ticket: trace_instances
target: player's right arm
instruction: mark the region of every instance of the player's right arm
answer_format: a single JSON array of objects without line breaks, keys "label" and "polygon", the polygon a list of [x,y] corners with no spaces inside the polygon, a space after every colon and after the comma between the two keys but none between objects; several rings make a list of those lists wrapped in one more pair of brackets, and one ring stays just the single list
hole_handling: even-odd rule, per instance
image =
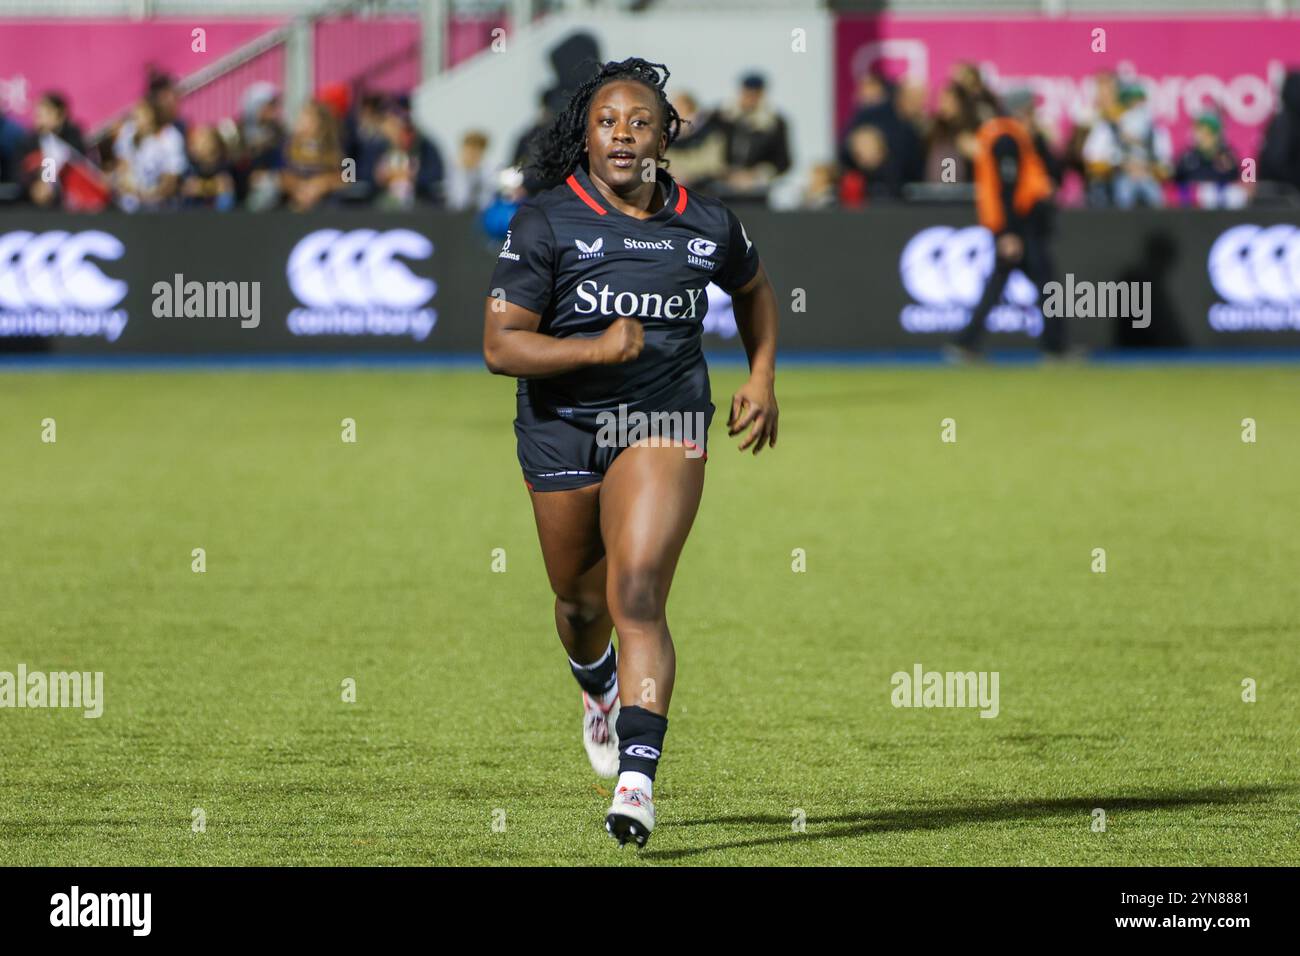
[{"label": "player's right arm", "polygon": [[487,367],[491,373],[521,378],[538,378],[556,375],[595,365],[619,364],[636,358],[643,348],[643,326],[637,319],[618,317],[600,336],[559,338],[536,332],[542,316],[505,300],[489,296],[486,305],[484,331],[484,356]]},{"label": "player's right arm", "polygon": [[643,347],[643,331],[640,321],[619,317],[598,337],[573,336],[561,338],[538,332],[542,316],[554,294],[554,234],[542,210],[527,204],[516,212],[492,277],[491,290],[485,305],[483,354],[490,372],[520,378],[539,378],[562,374],[593,365],[616,364],[635,359]]}]

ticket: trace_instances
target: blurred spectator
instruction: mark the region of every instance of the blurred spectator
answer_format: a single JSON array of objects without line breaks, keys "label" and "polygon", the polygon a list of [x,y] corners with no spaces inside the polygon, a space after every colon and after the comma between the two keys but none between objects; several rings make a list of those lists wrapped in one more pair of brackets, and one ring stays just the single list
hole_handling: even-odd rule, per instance
[{"label": "blurred spectator", "polygon": [[[1050,246],[1053,217],[1053,187],[1038,147],[1034,144],[1030,130],[1014,114],[1032,111],[1033,93],[1027,89],[1008,92],[1004,99],[1005,114],[982,122],[977,133],[978,147],[974,164],[975,201],[978,220],[994,237],[994,266],[967,325],[959,331],[947,354],[964,362],[980,355],[987,319],[1000,301],[1011,275],[1018,268],[1036,286],[1040,302],[1045,286],[1055,278],[1055,266]],[[1040,344],[1046,352],[1061,355],[1066,350],[1066,332],[1063,316],[1045,309]]]},{"label": "blurred spectator", "polygon": [[849,209],[860,209],[875,201],[890,201],[901,197],[902,187],[898,166],[889,162],[889,149],[885,136],[879,128],[866,124],[852,129],[846,139],[849,162],[840,180],[839,199],[842,206]]},{"label": "blurred spectator", "polygon": [[480,222],[485,233],[489,238],[499,242],[505,238],[511,221],[522,202],[528,195],[523,171],[517,166],[509,166],[499,172],[496,195],[480,217]]},{"label": "blurred spectator", "polygon": [[247,197],[249,206],[255,210],[267,208],[279,201],[278,171],[283,166],[283,151],[287,136],[280,114],[280,96],[274,85],[268,82],[259,82],[250,85],[243,93],[239,136],[242,153],[235,167],[236,184],[239,195]]},{"label": "blurred spectator", "polygon": [[867,123],[879,127],[885,125],[888,117],[892,117],[894,113],[892,102],[892,89],[882,76],[870,70],[859,78],[855,92],[855,110],[846,126],[846,131]]},{"label": "blurred spectator", "polygon": [[315,208],[342,187],[342,152],[339,141],[338,125],[335,116],[326,105],[317,100],[303,105],[295,122],[293,132],[284,148],[284,162],[280,177],[286,203],[293,211],[305,211]]},{"label": "blurred spectator", "polygon": [[362,96],[355,123],[353,144],[357,181],[368,185],[372,193],[377,191],[376,170],[380,161],[390,147],[389,139],[384,131],[384,122],[388,109],[388,103],[384,94],[370,93]]},{"label": "blurred spectator", "polygon": [[[1156,207],[1163,205],[1162,182],[1170,175],[1171,146],[1167,130],[1157,125],[1146,103],[1145,91],[1138,84],[1125,84],[1120,88],[1118,98],[1120,113],[1117,119],[1107,119],[1103,113],[1091,130],[1083,146],[1083,158],[1093,182],[1109,182],[1109,201],[1118,207],[1126,209],[1141,205]],[[1089,196],[1095,200],[1103,194],[1093,189]]]},{"label": "blurred spectator", "polygon": [[[858,108],[852,117],[840,144],[839,157],[841,165],[846,171],[866,172],[853,156],[850,141],[862,126],[872,126],[883,136],[885,151],[884,165],[872,171],[872,194],[879,198],[885,195],[899,197],[904,183],[923,178],[925,161],[924,142],[920,131],[909,119],[909,115],[915,115],[917,92],[909,83],[896,88],[877,74],[869,73],[860,79],[858,93]],[[858,135],[859,145],[866,142]],[[879,187],[886,184],[884,193]]]},{"label": "blurred spectator", "polygon": [[187,135],[187,126],[179,115],[180,96],[173,77],[163,72],[151,72],[145,97],[154,105],[160,126],[172,125],[181,133],[183,138]]},{"label": "blurred spectator", "polygon": [[475,130],[466,133],[462,139],[456,162],[449,169],[445,188],[447,208],[454,211],[479,211],[487,208],[492,201],[498,184],[497,173],[486,165],[485,158],[489,140],[485,133]]},{"label": "blurred spectator", "polygon": [[10,184],[10,190],[19,182],[18,168],[21,145],[27,134],[24,128],[0,109],[0,184]]},{"label": "blurred spectator", "polygon": [[[321,86],[315,96],[315,100],[324,105],[331,116],[340,154],[345,159],[356,160],[359,150],[357,116],[353,109],[352,91],[346,82],[334,81]],[[349,181],[342,181],[342,166],[340,165],[340,186],[331,195],[331,200],[336,201],[346,198],[348,194],[356,194]]]},{"label": "blurred spectator", "polygon": [[415,145],[414,130],[402,115],[395,111],[388,111],[381,120],[381,129],[388,147],[375,166],[375,182],[378,193],[377,205],[386,209],[409,209],[415,201],[420,160]]},{"label": "blurred spectator", "polygon": [[326,107],[338,125],[341,146],[344,142],[341,126],[347,121],[351,105],[351,94],[346,84],[337,81],[328,83],[321,87],[316,96],[316,101]]},{"label": "blurred spectator", "polygon": [[741,89],[736,103],[721,112],[727,135],[727,156],[728,172],[714,189],[730,202],[766,202],[773,181],[791,167],[786,122],[765,100],[765,80],[760,74],[750,73],[742,78]]},{"label": "blurred spectator", "polygon": [[924,176],[925,153],[924,132],[928,122],[926,111],[927,96],[925,87],[915,81],[904,79],[896,85],[894,97],[895,112],[899,120],[897,138],[889,141],[891,148],[902,157],[901,164],[902,179],[904,183],[921,181]]},{"label": "blurred spectator", "polygon": [[682,120],[681,132],[667,152],[670,173],[686,186],[707,191],[713,190],[715,183],[726,174],[728,136],[725,125],[715,111],[701,110],[694,96],[688,92],[681,92],[674,98],[673,105]]},{"label": "blurred spectator", "polygon": [[225,147],[213,126],[197,126],[192,129],[189,138],[189,168],[182,181],[181,188],[182,203],[185,207],[208,208],[225,211],[233,207],[235,200],[235,186],[229,163],[226,159]]},{"label": "blurred spectator", "polygon": [[815,210],[834,208],[838,200],[837,167],[832,163],[819,163],[814,166],[810,172],[809,180],[801,197],[800,209]]},{"label": "blurred spectator", "polygon": [[1180,157],[1173,176],[1185,203],[1211,207],[1223,205],[1239,205],[1246,196],[1238,180],[1239,175],[1236,156],[1223,138],[1221,121],[1217,115],[1207,112],[1196,119],[1192,132],[1192,144]]},{"label": "blurred spectator", "polygon": [[1114,182],[1114,198],[1117,206],[1125,209],[1144,204],[1155,207],[1163,205],[1162,182],[1168,179],[1172,171],[1172,147],[1168,131],[1157,125],[1147,103],[1145,90],[1138,83],[1121,87],[1120,99],[1125,111],[1118,122],[1118,135],[1122,160]]},{"label": "blurred spectator", "polygon": [[274,85],[268,82],[260,82],[250,85],[244,92],[242,104],[242,122],[240,126],[240,136],[245,153],[250,159],[254,168],[273,168],[278,165],[279,158],[286,136],[284,124],[280,117],[280,96]]},{"label": "blurred spectator", "polygon": [[1279,96],[1279,108],[1266,130],[1261,148],[1257,173],[1259,179],[1286,184],[1300,191],[1300,71],[1291,71],[1286,74]]},{"label": "blurred spectator", "polygon": [[[17,146],[18,176],[30,200],[38,206],[50,208],[61,205],[63,197],[57,174],[72,152],[84,154],[85,146],[81,130],[69,119],[67,102],[60,93],[51,91],[43,94],[37,102],[33,112],[33,129]],[[42,174],[48,169],[55,173],[53,177]]]},{"label": "blurred spectator", "polygon": [[981,73],[975,65],[967,62],[954,64],[951,74],[952,81],[964,90],[972,106],[977,124],[982,124],[1000,113],[998,99],[985,83]]},{"label": "blurred spectator", "polygon": [[1060,187],[1064,171],[1063,163],[1058,157],[1050,142],[1049,137],[1037,118],[1034,92],[1028,89],[1010,91],[1004,99],[1005,114],[1020,122],[1028,134],[1055,190]]},{"label": "blurred spectator", "polygon": [[[969,182],[971,178],[971,165],[976,149],[975,133],[977,126],[973,104],[964,88],[954,83],[949,83],[940,94],[935,117],[926,133],[924,145],[924,180],[930,182]],[[945,180],[944,169],[951,169],[953,174]]]},{"label": "blurred spectator", "polygon": [[[1093,105],[1079,116],[1066,145],[1064,161],[1065,167],[1078,173],[1084,182],[1085,198],[1088,205],[1098,207],[1111,206],[1111,178],[1114,172],[1110,151],[1097,149],[1099,144],[1094,142],[1095,159],[1085,153],[1094,130],[1100,125],[1116,123],[1123,111],[1119,101],[1119,80],[1112,71],[1102,71],[1095,76]],[[1098,134],[1104,137],[1110,134]]]},{"label": "blurred spectator", "polygon": [[180,179],[187,166],[184,139],[174,126],[160,124],[156,107],[146,98],[135,105],[129,119],[123,124],[114,144],[114,188],[121,208],[129,212],[161,209],[173,205],[178,192]]},{"label": "blurred spectator", "polygon": [[445,166],[441,153],[433,141],[424,136],[416,127],[411,112],[410,97],[402,93],[393,99],[390,109],[400,121],[400,128],[404,129],[409,137],[407,147],[415,163],[416,180],[415,178],[416,197],[429,202],[440,204],[444,201],[443,192],[445,173]]}]

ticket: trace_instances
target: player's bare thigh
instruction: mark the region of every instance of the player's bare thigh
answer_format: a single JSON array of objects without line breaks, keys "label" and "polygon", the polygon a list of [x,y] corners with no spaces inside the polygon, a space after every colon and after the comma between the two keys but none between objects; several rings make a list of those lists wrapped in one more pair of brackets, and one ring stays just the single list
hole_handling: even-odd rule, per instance
[{"label": "player's bare thigh", "polygon": [[530,496],[545,566],[553,592],[563,601],[579,605],[584,612],[594,614],[605,610],[605,553],[599,521],[600,487],[599,483],[577,489],[562,491],[531,491]]},{"label": "player's bare thigh", "polygon": [[672,575],[702,498],[706,465],[703,458],[690,456],[682,445],[654,447],[642,444],[626,448],[612,463],[601,485],[599,518],[608,564],[610,606],[617,613],[662,615]]}]

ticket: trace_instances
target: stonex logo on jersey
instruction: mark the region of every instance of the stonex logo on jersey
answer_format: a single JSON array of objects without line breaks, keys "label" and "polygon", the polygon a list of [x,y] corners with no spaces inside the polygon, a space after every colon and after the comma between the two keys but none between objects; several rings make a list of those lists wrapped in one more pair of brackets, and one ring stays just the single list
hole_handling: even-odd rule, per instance
[{"label": "stonex logo on jersey", "polygon": [[708,301],[705,287],[684,289],[684,294],[639,293],[628,291],[615,292],[608,284],[600,284],[595,280],[585,280],[577,286],[575,312],[580,315],[599,315],[603,317],[629,317],[677,320],[691,320],[703,317],[703,309],[707,309]]},{"label": "stonex logo on jersey", "polygon": [[624,249],[660,251],[673,251],[672,239],[668,239],[649,241],[636,240],[629,238],[624,238]]}]

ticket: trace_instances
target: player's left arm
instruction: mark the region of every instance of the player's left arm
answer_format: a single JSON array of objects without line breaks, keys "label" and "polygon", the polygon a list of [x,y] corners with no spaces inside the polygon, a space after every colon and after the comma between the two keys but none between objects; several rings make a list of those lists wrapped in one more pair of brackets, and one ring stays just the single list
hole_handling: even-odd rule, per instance
[{"label": "player's left arm", "polygon": [[750,378],[733,395],[728,423],[729,435],[733,436],[750,427],[750,433],[738,447],[742,451],[751,446],[756,455],[766,443],[774,447],[776,443],[779,412],[774,390],[776,347],[779,316],[777,300],[772,285],[760,261],[755,275],[744,286],[731,292],[736,323],[749,360]]}]

